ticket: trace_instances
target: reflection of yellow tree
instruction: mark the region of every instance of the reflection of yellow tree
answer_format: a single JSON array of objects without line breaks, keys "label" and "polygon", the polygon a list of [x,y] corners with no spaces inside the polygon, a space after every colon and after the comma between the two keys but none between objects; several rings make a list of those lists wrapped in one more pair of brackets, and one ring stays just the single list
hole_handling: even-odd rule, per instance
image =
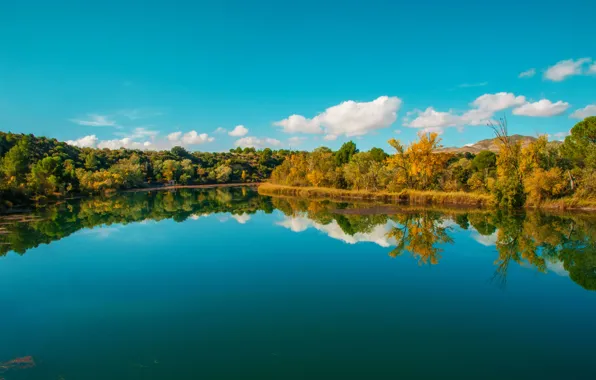
[{"label": "reflection of yellow tree", "polygon": [[537,254],[537,246],[534,240],[524,232],[524,217],[519,215],[511,215],[505,214],[500,216],[498,226],[496,246],[498,254],[498,259],[494,262],[497,267],[492,280],[502,287],[506,286],[508,270],[511,262],[521,264],[524,260],[542,272],[546,272],[546,263],[543,257]]},{"label": "reflection of yellow tree", "polygon": [[400,224],[388,232],[387,236],[396,240],[397,244],[395,248],[390,252],[390,256],[395,257],[407,251],[411,253],[417,259],[420,264],[425,264],[429,263],[432,265],[437,264],[440,258],[440,254],[443,250],[436,245],[440,244],[453,242],[452,238],[447,234],[448,228],[443,225],[439,214],[432,212],[423,212],[418,214],[403,214],[396,217],[396,221]]}]

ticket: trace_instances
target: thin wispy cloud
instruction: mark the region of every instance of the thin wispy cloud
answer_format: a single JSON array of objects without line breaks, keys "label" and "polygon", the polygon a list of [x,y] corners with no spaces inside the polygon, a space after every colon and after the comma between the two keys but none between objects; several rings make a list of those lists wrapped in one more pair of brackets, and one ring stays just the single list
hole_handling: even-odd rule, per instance
[{"label": "thin wispy cloud", "polygon": [[534,68],[532,68],[530,69],[520,73],[518,76],[518,78],[530,78],[536,75],[536,69]]},{"label": "thin wispy cloud", "polygon": [[457,86],[460,88],[465,88],[482,87],[488,85],[488,82],[481,82],[477,83],[464,83]]},{"label": "thin wispy cloud", "polygon": [[125,109],[118,112],[118,114],[131,120],[136,120],[150,118],[160,116],[164,114],[163,112],[158,110],[146,108],[136,108],[132,109]]},{"label": "thin wispy cloud", "polygon": [[77,124],[84,126],[101,127],[118,127],[119,125],[107,115],[92,114],[88,114],[86,119],[71,119],[70,121]]}]

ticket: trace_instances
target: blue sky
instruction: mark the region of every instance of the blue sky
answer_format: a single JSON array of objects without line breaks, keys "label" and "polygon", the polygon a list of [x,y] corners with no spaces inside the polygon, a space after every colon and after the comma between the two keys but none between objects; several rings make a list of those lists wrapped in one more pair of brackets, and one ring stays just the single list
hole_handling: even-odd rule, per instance
[{"label": "blue sky", "polygon": [[182,144],[192,150],[217,151],[247,145],[310,149],[322,145],[336,148],[352,138],[362,150],[376,145],[390,151],[386,141],[393,137],[410,142],[421,129],[441,132],[444,146],[467,144],[492,135],[485,121],[507,115],[511,133],[534,135],[545,132],[559,139],[583,116],[596,114],[596,32],[594,25],[596,2],[588,0],[546,1],[320,1],[290,2],[275,1],[143,2],[120,1],[84,2],[1,2],[0,11],[0,130],[50,136],[79,145],[117,147],[165,148]]}]

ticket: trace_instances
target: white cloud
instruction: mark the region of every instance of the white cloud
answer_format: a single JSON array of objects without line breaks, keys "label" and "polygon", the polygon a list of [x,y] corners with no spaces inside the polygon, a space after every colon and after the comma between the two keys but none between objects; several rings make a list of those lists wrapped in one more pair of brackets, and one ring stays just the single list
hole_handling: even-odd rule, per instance
[{"label": "white cloud", "polygon": [[86,147],[95,148],[97,145],[98,139],[96,135],[89,135],[83,137],[76,140],[69,140],[65,142],[68,144],[73,146],[82,147],[80,148]]},{"label": "white cloud", "polygon": [[150,141],[138,142],[129,137],[126,137],[122,139],[104,140],[98,143],[97,146],[98,148],[102,149],[106,148],[114,150],[122,148],[131,149],[148,149],[152,144]]},{"label": "white cloud", "polygon": [[242,224],[246,224],[251,218],[251,216],[246,213],[244,213],[240,215],[231,215],[231,217],[239,223]]},{"label": "white cloud", "polygon": [[439,135],[442,135],[444,131],[444,128],[440,127],[425,127],[427,128],[423,128],[419,131],[426,134],[427,133],[435,133]]},{"label": "white cloud", "polygon": [[232,131],[228,132],[229,137],[230,136],[237,137],[245,136],[248,132],[249,130],[242,125],[237,125]]},{"label": "white cloud", "polygon": [[174,146],[188,146],[197,145],[214,141],[214,137],[210,137],[205,133],[200,134],[193,130],[186,133],[180,132],[171,133],[164,137],[159,135],[159,131],[149,130],[143,127],[137,127],[130,134],[118,133],[116,134],[124,137],[118,139],[100,140],[94,135],[86,136],[76,140],[71,140],[67,141],[68,144],[80,147],[93,147],[102,149],[106,148],[111,149],[118,149],[122,148],[131,149],[140,149],[144,150],[151,149],[157,150],[162,149],[170,149]]},{"label": "white cloud", "polygon": [[227,133],[227,129],[226,129],[222,127],[218,127],[213,133],[220,134]]},{"label": "white cloud", "polygon": [[96,127],[107,126],[117,127],[118,126],[114,120],[110,120],[108,116],[104,115],[94,114],[87,114],[88,120],[76,119],[69,120],[79,125],[88,126],[92,126]]},{"label": "white cloud", "polygon": [[308,119],[303,116],[294,114],[283,120],[274,123],[274,126],[280,126],[284,132],[289,133],[298,133],[319,134],[323,133],[320,122],[316,117],[313,119]]},{"label": "white cloud", "polygon": [[288,144],[291,146],[298,146],[302,144],[308,138],[304,137],[293,136],[293,137],[288,138]]},{"label": "white cloud", "polygon": [[557,82],[562,81],[569,76],[580,75],[583,73],[583,69],[585,64],[591,62],[591,58],[582,58],[575,60],[571,59],[565,60],[560,61],[546,70],[544,74],[544,78],[553,81]]},{"label": "white cloud", "polygon": [[215,138],[211,137],[206,133],[198,133],[194,130],[184,133],[179,131],[171,133],[167,135],[167,140],[171,143],[175,145],[185,146],[194,145],[198,145],[210,142],[214,142]]},{"label": "white cloud", "polygon": [[567,135],[568,136],[571,133],[569,132],[558,132],[551,135],[550,134],[548,135],[549,139],[555,139],[553,140],[563,141]]},{"label": "white cloud", "polygon": [[134,130],[130,133],[125,133],[123,132],[114,134],[124,137],[128,137],[132,139],[152,138],[152,139],[159,135],[159,131],[146,129],[145,127],[139,127],[132,129]]},{"label": "white cloud", "polygon": [[481,110],[492,111],[494,112],[503,110],[511,107],[520,105],[524,104],[526,100],[524,96],[516,96],[512,93],[499,92],[501,93],[489,94],[485,94],[477,98],[471,105]]},{"label": "white cloud", "polygon": [[488,82],[481,82],[477,83],[464,83],[459,85],[458,87],[461,88],[467,88],[478,87],[482,87],[488,85]]},{"label": "white cloud", "polygon": [[596,104],[592,104],[580,109],[578,109],[571,114],[569,118],[583,119],[590,116],[596,116]]},{"label": "white cloud", "polygon": [[589,74],[596,74],[596,63],[593,63],[590,67],[588,71]]},{"label": "white cloud", "polygon": [[528,78],[533,77],[536,73],[536,69],[534,68],[532,68],[530,69],[520,73],[518,76],[518,78]]},{"label": "white cloud", "polygon": [[443,112],[437,111],[432,107],[428,107],[424,112],[420,111],[415,119],[408,123],[407,126],[413,128],[441,128],[445,127],[454,126],[458,124],[459,118],[455,115],[450,112]]},{"label": "white cloud", "polygon": [[305,117],[301,115],[292,115],[286,119],[274,123],[275,126],[280,126],[285,133],[305,133],[318,134],[325,133],[330,138],[344,135],[348,137],[365,135],[371,131],[388,127],[395,122],[397,115],[402,103],[401,99],[395,97],[382,96],[369,102],[346,101],[331,107],[311,119]]},{"label": "white cloud", "polygon": [[442,132],[442,128],[451,127],[456,127],[460,128],[467,125],[486,125],[491,119],[496,112],[525,103],[525,96],[517,96],[512,93],[501,92],[493,94],[485,94],[475,99],[469,106],[474,107],[460,115],[451,110],[447,112],[437,111],[432,106],[423,111],[417,110],[408,113],[408,116],[418,115],[412,121],[405,120],[404,126],[415,128],[421,128],[427,131]]},{"label": "white cloud", "polygon": [[517,115],[533,117],[548,117],[557,115],[561,114],[566,111],[569,107],[569,103],[561,101],[558,101],[554,103],[547,99],[543,99],[536,102],[530,103],[528,102],[521,106],[516,108],[512,111],[514,115]]},{"label": "white cloud", "polygon": [[259,138],[251,136],[247,136],[237,140],[234,144],[238,147],[252,147],[256,148],[273,147],[277,147],[281,146],[281,141],[271,138]]}]

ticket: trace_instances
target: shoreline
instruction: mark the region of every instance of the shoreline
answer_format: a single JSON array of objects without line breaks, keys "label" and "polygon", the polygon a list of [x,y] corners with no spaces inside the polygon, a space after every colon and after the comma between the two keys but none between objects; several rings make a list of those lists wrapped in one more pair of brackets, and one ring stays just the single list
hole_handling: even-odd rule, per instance
[{"label": "shoreline", "polygon": [[254,182],[250,183],[234,183],[212,184],[190,185],[159,186],[142,188],[138,188],[130,189],[119,191],[121,193],[136,192],[155,191],[166,190],[189,189],[215,188],[236,187],[254,187],[259,186],[263,183],[259,182]]},{"label": "shoreline", "polygon": [[[497,208],[491,195],[475,193],[407,190],[397,193],[348,190],[329,188],[303,187],[280,185],[265,182],[258,187],[259,194],[263,195],[281,197],[293,197],[316,200],[347,201],[361,201],[369,203],[377,202],[386,205],[443,206],[455,209],[480,209],[489,210]],[[538,206],[534,205],[522,207],[518,210],[543,210],[553,212],[596,213],[596,200],[581,200],[570,198],[562,198],[562,199],[550,201]]]},{"label": "shoreline", "polygon": [[494,202],[490,195],[474,193],[458,192],[448,192],[405,190],[399,193],[362,191],[337,189],[332,188],[298,187],[263,183],[258,188],[259,194],[273,196],[286,196],[325,200],[335,200],[377,202],[394,205],[398,204],[427,205],[448,205],[457,206],[461,208],[494,208]]}]

